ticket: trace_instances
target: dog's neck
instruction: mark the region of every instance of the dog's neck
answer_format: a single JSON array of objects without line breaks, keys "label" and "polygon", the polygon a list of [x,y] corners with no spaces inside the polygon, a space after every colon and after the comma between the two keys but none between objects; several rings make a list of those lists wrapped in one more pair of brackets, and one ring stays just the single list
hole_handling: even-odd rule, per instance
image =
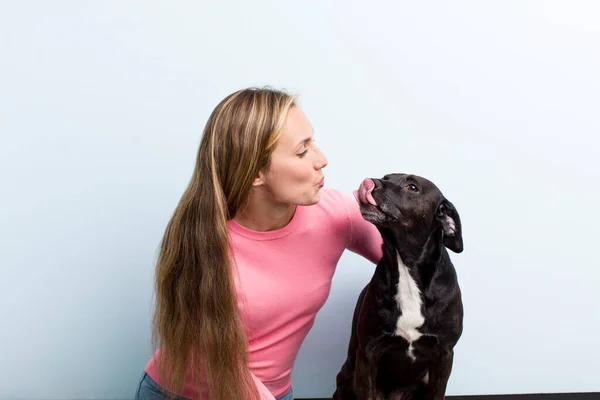
[{"label": "dog's neck", "polygon": [[421,242],[419,242],[414,238],[400,238],[390,230],[380,229],[383,240],[383,257],[388,260],[388,265],[396,265],[398,256],[406,266],[407,266],[414,278],[417,278],[421,285],[428,285],[434,272],[436,265],[440,265],[439,261],[445,251],[442,240],[443,238],[441,229],[437,229]]}]

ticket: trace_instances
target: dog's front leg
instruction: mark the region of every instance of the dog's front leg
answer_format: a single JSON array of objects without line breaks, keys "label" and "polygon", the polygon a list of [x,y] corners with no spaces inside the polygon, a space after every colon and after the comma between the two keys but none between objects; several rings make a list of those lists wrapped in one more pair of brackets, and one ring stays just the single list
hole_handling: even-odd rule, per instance
[{"label": "dog's front leg", "polygon": [[355,368],[354,357],[349,357],[345,362],[342,367],[340,371],[336,377],[336,389],[332,396],[332,400],[357,400],[353,385]]},{"label": "dog's front leg", "polygon": [[426,400],[443,400],[445,395],[448,380],[451,373],[453,361],[453,350],[451,349],[442,352],[439,358],[436,358],[429,368],[429,381],[427,387]]},{"label": "dog's front leg", "polygon": [[376,377],[376,361],[371,359],[368,355],[368,351],[362,348],[358,348],[356,354],[356,363],[354,381],[356,396],[358,400],[377,400]]}]

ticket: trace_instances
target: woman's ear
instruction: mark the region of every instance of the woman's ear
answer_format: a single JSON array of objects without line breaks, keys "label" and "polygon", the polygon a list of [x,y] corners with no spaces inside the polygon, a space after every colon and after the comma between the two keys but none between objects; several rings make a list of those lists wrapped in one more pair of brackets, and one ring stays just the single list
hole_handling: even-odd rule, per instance
[{"label": "woman's ear", "polygon": [[253,183],[253,187],[264,185],[265,179],[265,175],[263,171],[259,171],[258,176],[254,179]]}]

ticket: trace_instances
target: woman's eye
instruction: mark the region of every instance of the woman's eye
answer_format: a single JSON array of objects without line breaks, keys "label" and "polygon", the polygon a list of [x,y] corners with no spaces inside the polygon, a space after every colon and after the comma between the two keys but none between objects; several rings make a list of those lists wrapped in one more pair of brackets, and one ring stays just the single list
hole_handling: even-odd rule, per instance
[{"label": "woman's eye", "polygon": [[410,184],[409,186],[408,184],[408,190],[412,192],[418,192],[418,188],[414,184]]},{"label": "woman's eye", "polygon": [[309,149],[305,150],[301,153],[299,154],[297,154],[297,156],[302,158],[303,157],[307,154],[308,150]]}]

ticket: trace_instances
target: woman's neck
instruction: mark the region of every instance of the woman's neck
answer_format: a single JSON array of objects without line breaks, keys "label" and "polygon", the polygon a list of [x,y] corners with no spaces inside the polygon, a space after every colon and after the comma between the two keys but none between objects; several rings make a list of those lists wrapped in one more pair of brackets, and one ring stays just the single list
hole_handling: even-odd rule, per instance
[{"label": "woman's neck", "polygon": [[246,228],[256,231],[262,231],[260,232],[271,231],[281,229],[287,225],[291,221],[296,209],[296,205],[276,203],[258,193],[251,193],[247,205],[238,211],[234,218],[235,221]]}]

